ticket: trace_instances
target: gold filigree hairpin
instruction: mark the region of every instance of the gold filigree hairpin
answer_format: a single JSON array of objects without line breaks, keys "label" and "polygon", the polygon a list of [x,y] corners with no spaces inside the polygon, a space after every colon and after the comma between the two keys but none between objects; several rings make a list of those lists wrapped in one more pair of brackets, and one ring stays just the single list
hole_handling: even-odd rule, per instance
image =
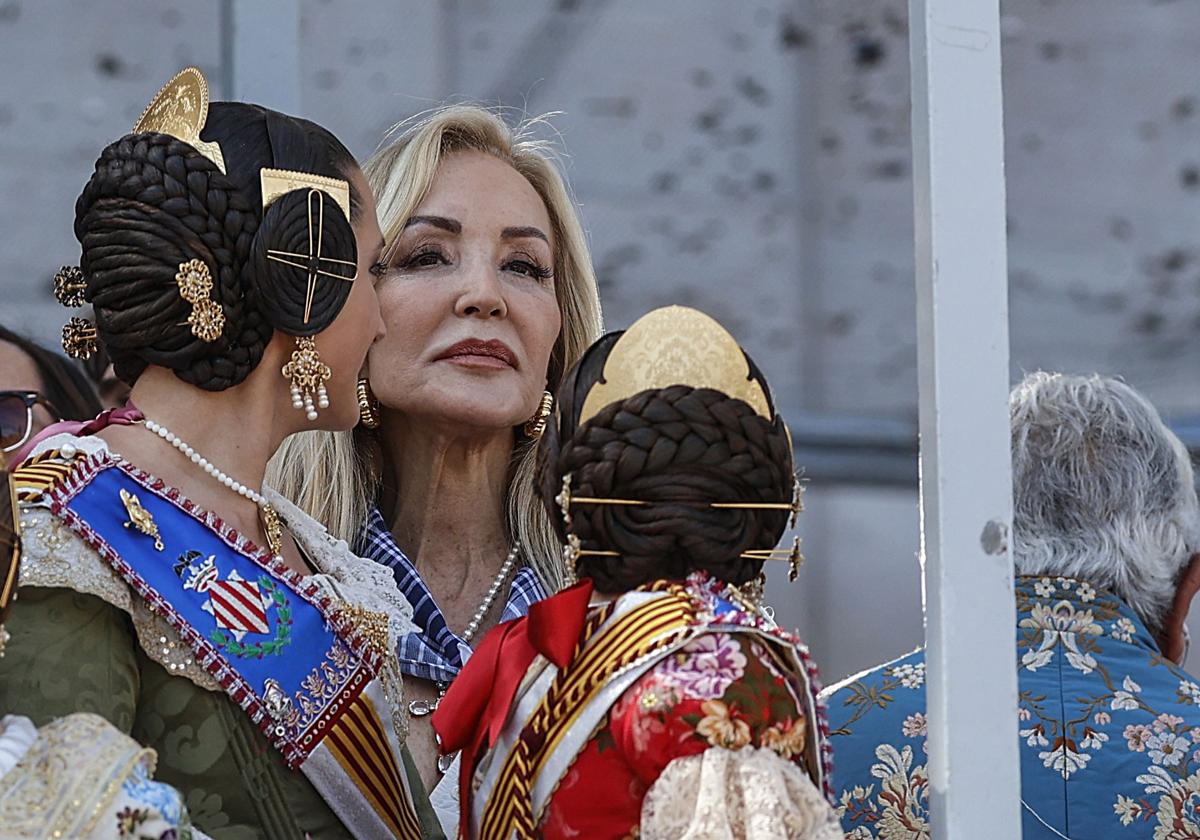
[{"label": "gold filigree hairpin", "polygon": [[670,306],[651,311],[636,322],[617,340],[605,362],[602,375],[587,393],[578,421],[581,426],[608,405],[643,391],[679,385],[713,389],[745,402],[758,414],[769,421],[773,419],[768,397],[761,384],[753,378],[745,354],[732,336],[717,321],[697,310],[680,306]]},{"label": "gold filigree hairpin", "polygon": [[86,282],[81,267],[70,265],[63,265],[54,276],[53,285],[54,296],[60,304],[67,308],[78,308],[83,306],[85,301]]},{"label": "gold filigree hairpin", "polygon": [[264,210],[285,193],[308,188],[308,254],[270,249],[266,253],[268,259],[307,273],[308,277],[303,324],[309,324],[312,304],[318,277],[324,277],[351,283],[357,275],[357,263],[323,255],[324,202],[319,199],[322,194],[330,195],[349,219],[349,186],[347,182],[304,173],[265,169],[260,173]]},{"label": "gold filigree hairpin", "polygon": [[223,309],[211,296],[214,285],[210,269],[202,260],[194,259],[179,264],[175,279],[178,286],[181,298],[192,306],[192,311],[186,322],[190,327],[193,335],[207,343],[215,342],[222,334],[225,324]]},{"label": "gold filigree hairpin", "polygon": [[206,122],[209,103],[209,94],[207,82],[200,70],[194,67],[187,67],[170,80],[159,92],[146,108],[133,129],[133,133],[159,133],[174,137],[192,146],[199,153],[210,160],[222,173],[226,171],[222,150],[216,142],[201,141],[200,136]]},{"label": "gold filigree hairpin", "polygon": [[83,318],[77,317],[71,317],[62,329],[62,345],[67,355],[73,358],[87,360],[98,351],[98,334],[95,324]]}]

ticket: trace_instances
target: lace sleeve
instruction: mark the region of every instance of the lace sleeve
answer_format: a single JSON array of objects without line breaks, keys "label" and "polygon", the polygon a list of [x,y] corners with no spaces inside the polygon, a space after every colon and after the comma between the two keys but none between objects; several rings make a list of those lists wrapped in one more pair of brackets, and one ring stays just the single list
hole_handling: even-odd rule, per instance
[{"label": "lace sleeve", "polygon": [[672,760],[646,795],[641,812],[641,835],[642,840],[824,840],[841,840],[843,834],[835,812],[805,772],[770,749],[747,747],[736,750],[713,747],[700,754]]},{"label": "lace sleeve", "polygon": [[181,793],[152,779],[156,755],[96,715],[80,713],[58,718],[35,732],[28,720],[7,716],[0,725],[0,746],[18,760],[0,776],[0,821],[6,838],[69,837],[90,840],[117,837],[194,837]]}]

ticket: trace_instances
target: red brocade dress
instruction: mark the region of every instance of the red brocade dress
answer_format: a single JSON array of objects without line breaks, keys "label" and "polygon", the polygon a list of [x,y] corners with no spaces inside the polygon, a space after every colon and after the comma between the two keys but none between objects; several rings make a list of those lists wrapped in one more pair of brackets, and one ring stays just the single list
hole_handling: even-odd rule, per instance
[{"label": "red brocade dress", "polygon": [[486,638],[441,705],[434,721],[446,749],[462,748],[462,836],[485,838],[649,838],[654,837],[841,838],[835,814],[827,801],[829,760],[814,668],[800,642],[744,608],[729,588],[696,574],[681,585],[663,583],[632,592],[603,607],[588,609],[589,581],[533,607],[528,618],[499,626]]}]

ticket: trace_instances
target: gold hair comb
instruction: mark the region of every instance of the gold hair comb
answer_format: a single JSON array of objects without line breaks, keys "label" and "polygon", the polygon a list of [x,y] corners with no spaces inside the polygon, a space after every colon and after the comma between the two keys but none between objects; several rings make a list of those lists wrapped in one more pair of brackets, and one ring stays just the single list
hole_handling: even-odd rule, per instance
[{"label": "gold hair comb", "polygon": [[745,402],[758,414],[769,421],[773,419],[768,398],[761,384],[753,378],[745,354],[732,336],[717,321],[697,310],[680,306],[669,306],[652,311],[638,320],[618,339],[605,362],[602,376],[587,393],[578,421],[581,426],[608,405],[645,390],[685,385],[695,388],[710,388]]},{"label": "gold hair comb", "polygon": [[224,158],[219,143],[201,141],[200,134],[206,123],[209,101],[208,83],[200,70],[194,67],[187,67],[170,80],[159,92],[146,108],[135,125],[132,133],[158,133],[172,136],[190,145],[211,161],[222,173],[226,172]]},{"label": "gold hair comb", "polygon": [[260,181],[262,196],[262,206],[264,211],[279,198],[290,192],[304,189],[317,190],[330,196],[342,210],[348,222],[351,216],[350,197],[350,187],[348,181],[299,171],[264,168],[260,172]]}]

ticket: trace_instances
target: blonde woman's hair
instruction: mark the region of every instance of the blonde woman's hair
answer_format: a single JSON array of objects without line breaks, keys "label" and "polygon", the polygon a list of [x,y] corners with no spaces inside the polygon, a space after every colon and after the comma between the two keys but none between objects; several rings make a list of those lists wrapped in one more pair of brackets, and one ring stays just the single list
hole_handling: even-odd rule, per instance
[{"label": "blonde woman's hair", "polygon": [[[534,135],[548,125],[545,116],[524,120],[514,127],[497,110],[462,104],[443,107],[416,117],[392,130],[396,139],[372,156],[362,168],[376,199],[388,259],[409,217],[427,194],[443,157],[458,151],[479,151],[506,162],[527,179],[545,202],[555,239],[554,276],[562,327],[551,356],[547,377],[549,389],[554,393],[563,375],[601,333],[600,303],[587,241],[572,197],[559,167],[555,144]],[[353,544],[376,498],[380,471],[368,441],[361,432],[304,432],[288,437],[268,466],[267,482],[327,526],[332,534]],[[507,501],[509,537],[520,541],[526,558],[551,592],[560,587],[562,580],[559,543],[543,506],[534,494],[535,447],[528,440],[518,440],[513,452],[514,466]]]}]

